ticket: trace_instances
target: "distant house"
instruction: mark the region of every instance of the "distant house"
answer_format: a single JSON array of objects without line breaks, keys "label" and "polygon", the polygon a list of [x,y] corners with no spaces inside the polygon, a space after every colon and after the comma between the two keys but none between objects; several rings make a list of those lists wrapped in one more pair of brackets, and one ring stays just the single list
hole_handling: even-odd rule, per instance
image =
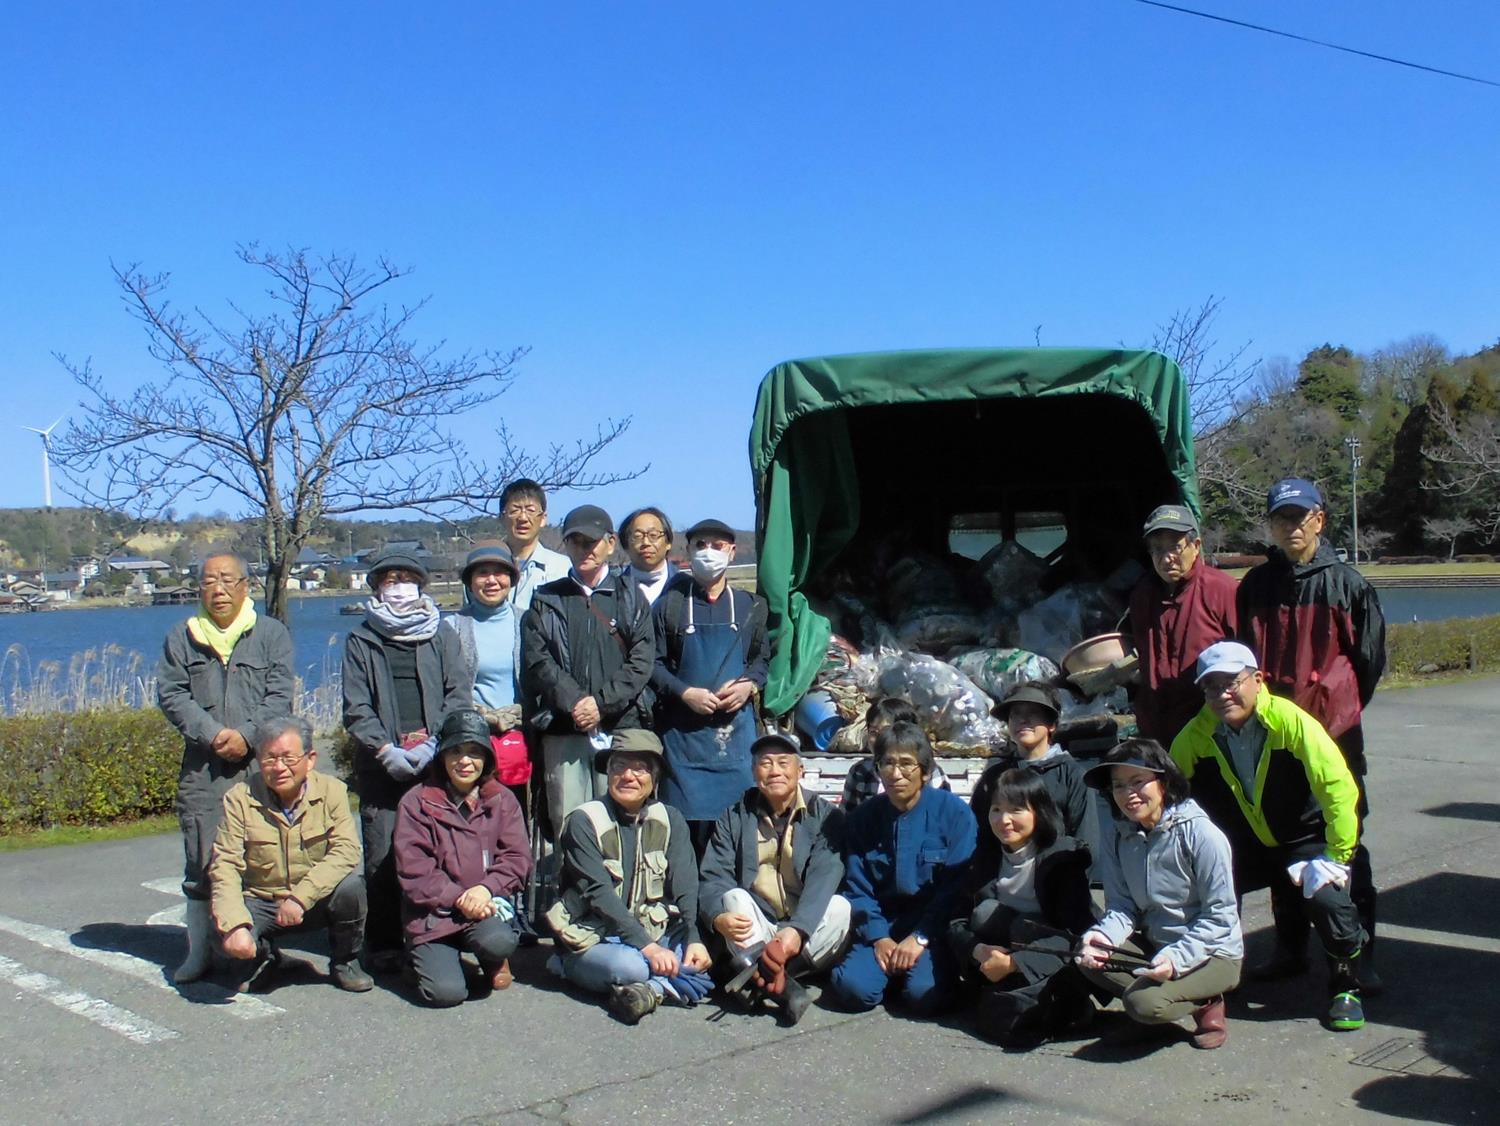
[{"label": "distant house", "polygon": [[79,576],[83,581],[94,578],[100,573],[101,561],[97,556],[74,556],[69,560],[69,565]]},{"label": "distant house", "polygon": [[110,571],[127,572],[133,575],[148,575],[171,570],[171,564],[160,560],[138,557],[112,557],[106,561]]},{"label": "distant house", "polygon": [[382,549],[382,553],[398,552],[410,555],[416,558],[421,559],[432,554],[424,541],[416,540],[408,541],[388,541]]}]

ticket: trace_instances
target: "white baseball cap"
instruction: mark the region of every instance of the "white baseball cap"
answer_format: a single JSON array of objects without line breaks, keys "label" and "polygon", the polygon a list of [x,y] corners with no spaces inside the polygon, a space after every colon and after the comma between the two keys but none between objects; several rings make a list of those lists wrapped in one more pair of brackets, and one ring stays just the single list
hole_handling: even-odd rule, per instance
[{"label": "white baseball cap", "polygon": [[1242,643],[1231,641],[1222,641],[1210,646],[1202,651],[1197,660],[1195,683],[1199,683],[1207,676],[1218,673],[1229,673],[1237,675],[1247,669],[1258,669],[1257,659],[1252,651]]}]

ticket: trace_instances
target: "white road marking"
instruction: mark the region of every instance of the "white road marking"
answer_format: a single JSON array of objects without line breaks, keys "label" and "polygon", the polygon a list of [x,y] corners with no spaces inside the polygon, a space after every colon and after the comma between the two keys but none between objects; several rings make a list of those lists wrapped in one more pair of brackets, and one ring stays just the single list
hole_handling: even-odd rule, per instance
[{"label": "white road marking", "polygon": [[6,957],[0,956],[0,978],[65,1010],[73,1013],[139,1044],[148,1044],[177,1038],[179,1033],[107,1002],[67,988],[63,983],[45,974],[32,970]]},{"label": "white road marking", "polygon": [[200,982],[179,986],[174,985],[165,980],[161,967],[154,963],[119,951],[97,949],[76,944],[65,932],[0,915],[0,930],[42,946],[121,973],[172,994],[206,1002],[217,1002],[233,1016],[244,1019],[255,1019],[284,1013],[284,1009],[250,995],[235,993],[209,982]]},{"label": "white road marking", "polygon": [[141,886],[151,890],[175,896],[181,898],[183,894],[181,886],[182,882],[181,877],[173,876],[144,881]]},{"label": "white road marking", "polygon": [[146,921],[147,926],[186,926],[186,908],[184,903],[162,910],[151,915]]}]

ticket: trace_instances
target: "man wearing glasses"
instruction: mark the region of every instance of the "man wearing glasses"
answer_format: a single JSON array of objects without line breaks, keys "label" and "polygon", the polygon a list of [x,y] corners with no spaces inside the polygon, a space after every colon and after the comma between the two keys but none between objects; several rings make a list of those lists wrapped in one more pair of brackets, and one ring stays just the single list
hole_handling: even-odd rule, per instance
[{"label": "man wearing glasses", "polygon": [[1143,576],[1131,592],[1128,615],[1141,670],[1141,685],[1136,694],[1135,711],[1140,734],[1166,746],[1202,707],[1202,696],[1193,680],[1197,656],[1213,642],[1237,636],[1236,579],[1202,560],[1199,524],[1189,508],[1171,503],[1156,508],[1147,518],[1143,532],[1153,572]]},{"label": "man wearing glasses", "polygon": [[646,506],[630,513],[620,525],[621,540],[631,562],[621,571],[635,582],[649,603],[654,605],[679,570],[669,557],[673,544],[673,529],[665,513],[657,507]]},{"label": "man wearing glasses", "polygon": [[[1290,478],[1277,482],[1267,494],[1268,530],[1274,543],[1267,562],[1248,571],[1238,591],[1239,638],[1258,654],[1266,686],[1314,716],[1338,745],[1359,789],[1359,815],[1362,825],[1368,815],[1362,711],[1372,697],[1385,666],[1385,623],[1378,596],[1355,567],[1339,562],[1332,547],[1321,537],[1328,520],[1320,490],[1306,479]],[[1352,859],[1352,895],[1372,943],[1359,970],[1368,992],[1377,993],[1381,985],[1372,964],[1376,917],[1376,894],[1368,851],[1361,842]],[[1250,976],[1266,979],[1294,976],[1306,970],[1305,931],[1278,928],[1278,949],[1270,962],[1250,969]],[[1281,909],[1273,898],[1273,910],[1280,921]]]},{"label": "man wearing glasses", "polygon": [[510,597],[518,620],[530,607],[534,593],[541,586],[567,574],[570,563],[565,555],[547,548],[540,543],[540,532],[547,522],[547,504],[545,492],[537,482],[523,478],[507,484],[500,497],[501,514],[504,525],[504,539],[519,573]]},{"label": "man wearing glasses", "polygon": [[330,978],[341,990],[366,993],[374,981],[359,965],[366,913],[366,891],[362,875],[360,843],[343,782],[316,771],[311,726],[299,717],[272,718],[256,733],[258,772],[231,788],[223,800],[224,816],[212,849],[212,912],[225,954],[247,967],[240,989],[260,984],[276,962],[274,936],[326,926],[330,944]]},{"label": "man wearing glasses", "polygon": [[1272,892],[1278,937],[1289,931],[1299,936],[1304,951],[1309,923],[1316,931],[1329,963],[1329,1028],[1352,1031],[1363,1025],[1362,994],[1358,971],[1368,940],[1353,898],[1351,863],[1361,838],[1357,785],[1339,749],[1316,719],[1290,700],[1271,694],[1253,653],[1245,645],[1228,640],[1206,648],[1198,660],[1197,677],[1206,704],[1173,742],[1170,755],[1190,781],[1193,796],[1232,842],[1236,896],[1268,885]]},{"label": "man wearing glasses", "polygon": [[195,981],[207,973],[213,949],[208,870],[211,848],[222,817],[224,794],[247,774],[253,760],[250,745],[257,724],[292,711],[294,646],[283,623],[257,614],[249,597],[248,566],[240,555],[221,552],[204,559],[199,575],[200,609],[196,615],[169,631],[156,672],[159,707],[185,739],[175,802],[185,850],[184,887],[188,954],[173,974],[177,982]]}]

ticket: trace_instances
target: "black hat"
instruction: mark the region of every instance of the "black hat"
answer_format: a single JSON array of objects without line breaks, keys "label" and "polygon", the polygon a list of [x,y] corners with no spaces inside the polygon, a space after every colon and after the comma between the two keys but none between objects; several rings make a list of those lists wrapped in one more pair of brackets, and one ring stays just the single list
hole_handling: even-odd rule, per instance
[{"label": "black hat", "polygon": [[664,761],[662,743],[654,733],[644,729],[624,729],[613,733],[610,747],[595,752],[594,766],[596,773],[605,773],[610,756],[617,752],[643,755],[654,757],[660,763]]},{"label": "black hat", "polygon": [[446,751],[462,745],[475,744],[491,749],[489,724],[477,709],[462,708],[450,712],[444,720],[439,733],[439,751]]},{"label": "black hat", "polygon": [[1004,720],[1007,716],[1011,707],[1018,703],[1031,703],[1042,707],[1052,712],[1054,724],[1060,716],[1060,705],[1056,695],[1050,688],[1043,684],[1029,681],[1021,683],[1011,690],[992,710],[992,714],[997,718]]},{"label": "black hat", "polygon": [[466,586],[471,585],[471,573],[480,563],[492,563],[500,565],[509,571],[513,582],[518,579],[519,573],[511,552],[505,545],[487,543],[476,546],[467,556],[461,575],[462,582]]},{"label": "black hat", "polygon": [[562,537],[566,539],[575,534],[584,536],[591,541],[597,541],[605,536],[614,534],[614,525],[608,513],[602,508],[592,505],[584,505],[575,508],[566,515],[562,529]]},{"label": "black hat", "polygon": [[1148,516],[1143,529],[1143,535],[1148,536],[1156,531],[1167,530],[1189,533],[1195,536],[1200,532],[1197,523],[1190,509],[1180,505],[1162,505],[1153,510]]},{"label": "black hat", "polygon": [[799,743],[793,736],[777,730],[763,735],[754,741],[750,749],[751,757],[761,754],[791,754],[800,756],[802,750]]},{"label": "black hat", "polygon": [[1084,781],[1092,788],[1107,792],[1111,786],[1112,768],[1116,766],[1127,766],[1149,771],[1161,776],[1166,772],[1146,760],[1136,752],[1125,757],[1102,761],[1088,768],[1084,773]]},{"label": "black hat", "polygon": [[425,585],[429,578],[428,567],[409,552],[402,550],[386,550],[381,553],[370,566],[367,575],[367,585],[373,590],[377,588],[378,576],[381,572],[398,569],[408,570],[416,574],[420,585]]},{"label": "black hat", "polygon": [[736,540],[736,532],[724,522],[713,518],[709,518],[698,521],[684,532],[686,539],[690,542],[701,535],[725,539],[732,543]]}]

